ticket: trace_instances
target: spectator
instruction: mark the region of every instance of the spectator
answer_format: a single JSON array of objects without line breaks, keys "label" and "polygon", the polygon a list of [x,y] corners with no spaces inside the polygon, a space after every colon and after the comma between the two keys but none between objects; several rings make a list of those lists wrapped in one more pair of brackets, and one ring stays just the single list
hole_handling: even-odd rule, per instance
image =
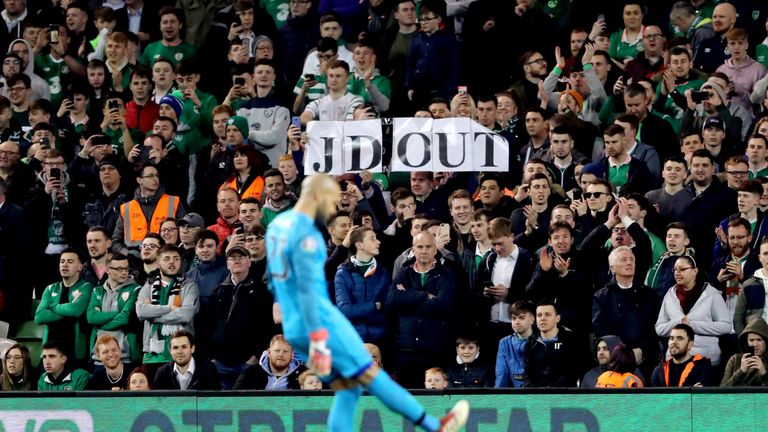
[{"label": "spectator", "polygon": [[59,260],[59,273],[62,280],[46,287],[34,316],[35,323],[39,325],[45,325],[43,340],[44,344],[49,341],[57,341],[58,346],[62,347],[59,354],[66,352],[71,353],[72,365],[76,362],[86,363],[89,350],[87,327],[83,321],[93,288],[89,283],[81,279],[82,262],[78,253],[74,249],[68,248],[61,252]]},{"label": "spectator", "polygon": [[75,367],[74,360],[70,361],[67,355],[65,346],[61,343],[52,339],[50,342],[44,342],[42,349],[42,362],[45,373],[41,375],[37,385],[38,391],[77,391],[85,389],[91,376],[87,371]]},{"label": "spectator", "polygon": [[220,390],[221,386],[216,368],[209,361],[196,360],[193,355],[195,351],[195,340],[193,334],[185,330],[177,330],[169,337],[170,351],[172,360],[159,368],[155,376],[153,388],[157,390]]},{"label": "spectator", "polygon": [[158,258],[158,251],[165,243],[160,234],[148,233],[142,241],[140,247],[140,256],[141,266],[137,270],[135,279],[142,287],[146,281],[154,277],[159,273]]},{"label": "spectator", "polygon": [[392,95],[390,79],[382,75],[377,67],[377,57],[374,51],[374,48],[369,42],[362,40],[354,45],[353,59],[354,67],[349,79],[350,92],[363,98],[364,102],[371,104],[370,110],[379,113],[389,111],[390,100]]},{"label": "spectator", "polygon": [[538,52],[532,51],[527,51],[517,60],[522,67],[524,77],[512,86],[512,88],[522,100],[523,105],[521,109],[529,110],[539,106],[538,102],[539,84],[547,75],[547,61],[543,55]]},{"label": "spectator", "polygon": [[733,103],[740,106],[748,112],[752,112],[750,97],[752,90],[755,85],[766,73],[766,67],[752,59],[746,52],[749,47],[749,43],[747,31],[742,28],[732,28],[725,33],[725,37],[727,42],[727,49],[730,53],[730,58],[717,68],[717,71],[725,73],[733,84],[735,94],[733,97]]},{"label": "spectator", "polygon": [[611,58],[621,63],[627,64],[631,60],[635,59],[639,54],[646,28],[643,24],[643,5],[638,1],[628,1],[624,4],[622,17],[625,28],[617,31],[611,35],[609,54]]},{"label": "spectator", "polygon": [[459,337],[456,340],[456,354],[455,363],[451,362],[447,370],[448,380],[452,388],[481,388],[489,386],[488,370],[484,363],[478,360],[480,353],[480,348],[477,338]]},{"label": "spectator", "polygon": [[269,340],[278,330],[271,317],[272,305],[276,302],[259,275],[248,272],[252,265],[249,252],[244,247],[236,246],[227,250],[226,257],[229,277],[220,283],[213,294],[209,312],[210,320],[202,328],[206,333],[210,331],[208,342],[209,356],[218,370],[222,389],[231,389],[238,378],[248,366],[257,364],[260,353],[269,346]]},{"label": "spectator", "polygon": [[258,364],[248,366],[236,381],[233,390],[300,390],[299,377],[307,368],[295,358],[293,349],[282,334],[277,334],[270,339],[269,348],[261,354]]},{"label": "spectator", "polygon": [[300,390],[322,390],[323,385],[319,378],[311,370],[306,370],[300,374],[298,379],[300,386]]},{"label": "spectator", "polygon": [[8,201],[20,206],[24,204],[24,198],[29,189],[34,188],[35,178],[34,171],[25,163],[20,163],[20,148],[18,144],[12,141],[0,142],[0,175],[5,183],[5,195]]},{"label": "spectator", "polygon": [[148,372],[145,366],[139,366],[134,369],[130,374],[128,378],[128,386],[127,390],[134,391],[147,391],[151,389],[149,383]]},{"label": "spectator", "polygon": [[162,40],[153,42],[147,45],[144,49],[141,60],[142,64],[148,67],[153,67],[156,60],[160,58],[169,59],[174,69],[181,61],[190,59],[194,57],[196,53],[195,46],[181,39],[181,32],[184,27],[184,11],[168,6],[161,9],[158,14],[160,31],[162,35]]},{"label": "spectator", "polygon": [[607,126],[604,132],[605,152],[606,157],[599,162],[607,174],[607,179],[622,197],[630,193],[644,193],[656,187],[657,181],[650,172],[646,161],[642,161],[630,154],[625,130],[621,125],[616,124]]},{"label": "spectator", "polygon": [[[284,24],[279,27],[278,32],[277,47],[282,62],[281,69],[285,72],[288,83],[296,82],[301,73],[305,55],[319,38],[318,19],[311,0],[297,0],[289,3],[289,14]],[[281,16],[285,13],[280,11]]]},{"label": "spectator", "polygon": [[425,370],[424,387],[427,389],[442,390],[448,387],[449,382],[448,377],[445,371],[442,368],[436,367]]},{"label": "spectator", "polygon": [[419,232],[413,238],[413,249],[416,261],[412,266],[405,267],[394,280],[387,299],[388,309],[398,324],[394,331],[395,364],[394,369],[402,384],[407,388],[416,388],[419,382],[418,372],[425,369],[431,364],[440,364],[441,359],[445,358],[453,335],[454,314],[457,304],[457,278],[451,268],[435,260],[437,251],[434,236],[427,232]]},{"label": "spectator", "polygon": [[133,99],[126,104],[126,121],[128,129],[136,129],[145,134],[153,128],[154,121],[159,117],[159,105],[151,98],[153,89],[152,82],[152,71],[143,67],[138,67],[131,72],[130,79],[130,89]]},{"label": "spectator", "polygon": [[174,218],[167,218],[161,225],[160,232],[161,236],[167,244],[179,245],[179,236],[177,223]]},{"label": "spectator", "polygon": [[482,263],[492,251],[492,244],[489,238],[488,225],[490,219],[490,212],[484,209],[474,211],[470,225],[471,240],[465,248],[460,256],[461,264],[464,272],[467,276],[469,291],[474,292],[476,285],[476,275]]},{"label": "spectator", "polygon": [[217,195],[217,208],[219,215],[214,225],[207,227],[207,229],[214,231],[219,238],[217,254],[221,254],[224,241],[233,233],[235,226],[239,221],[239,211],[240,199],[237,191],[230,188],[221,188]]},{"label": "spectator", "polygon": [[579,382],[579,388],[595,388],[597,384],[597,380],[604,372],[608,371],[611,361],[611,353],[615,347],[622,343],[621,338],[614,335],[605,335],[600,337],[596,337],[594,349],[597,362],[597,366],[587,371]]},{"label": "spectator", "polygon": [[93,359],[97,365],[103,362],[97,346],[101,336],[110,335],[119,346],[118,358],[122,363],[129,364],[140,361],[142,351],[136,331],[135,305],[140,289],[131,276],[128,258],[124,255],[119,253],[113,253],[106,259],[107,271],[107,279],[103,283],[93,288],[86,314],[88,324],[93,326],[90,337],[90,345]]},{"label": "spectator", "polygon": [[671,286],[675,286],[673,266],[678,257],[685,255],[694,256],[694,250],[689,248],[690,242],[689,234],[684,224],[675,222],[668,225],[665,240],[666,252],[660,256],[648,272],[645,283],[649,287],[662,299]]},{"label": "spectator", "polygon": [[[691,340],[690,334],[685,343],[691,342],[692,346],[688,350],[680,351],[684,354],[689,350],[694,354],[700,354],[710,360],[713,366],[717,366],[720,362],[720,349],[718,343],[718,336],[726,335],[733,330],[732,318],[721,294],[704,280],[703,271],[699,271],[695,260],[688,256],[683,256],[677,259],[674,269],[676,285],[669,289],[663,300],[660,312],[655,326],[657,334],[661,337],[670,337],[670,345],[669,354],[674,355],[672,351],[673,338],[670,333],[675,330],[676,324],[685,324],[691,328],[691,333],[696,332],[696,341]],[[677,347],[682,349],[685,345]]]},{"label": "spectator", "polygon": [[658,78],[663,74],[665,37],[660,27],[656,25],[647,25],[642,33],[642,38],[643,50],[639,52],[636,58],[626,63],[626,73],[635,82],[644,77],[652,79]]},{"label": "spectator", "polygon": [[186,273],[186,279],[190,280],[198,286],[201,315],[207,315],[212,307],[212,298],[214,291],[218,285],[226,279],[228,271],[224,257],[216,254],[220,243],[219,237],[215,232],[209,229],[199,230],[195,238],[195,256],[193,262],[197,264]]},{"label": "spectator", "polygon": [[639,141],[652,146],[656,149],[661,160],[676,155],[676,147],[665,143],[675,143],[678,141],[674,130],[672,124],[657,113],[652,110],[654,94],[638,83],[634,83],[627,86],[623,92],[623,99],[627,114],[633,114],[637,116],[640,122],[638,127],[639,135]]},{"label": "spectator", "polygon": [[[541,301],[536,308],[536,324],[540,334],[531,338],[526,353],[526,379],[524,387],[575,387],[577,380],[584,373],[583,366],[586,362],[586,346],[582,348],[580,338],[576,337],[572,331],[567,328],[559,326],[560,320],[560,314],[555,304],[550,301]],[[544,345],[544,349],[537,349],[530,346],[536,343]]]},{"label": "spectator", "polygon": [[659,214],[665,218],[669,219],[670,215],[670,204],[674,195],[683,190],[689,163],[683,158],[675,155],[675,157],[667,158],[664,162],[661,174],[663,181],[661,188],[648,191],[645,196],[651,204],[655,206]]},{"label": "spectator", "polygon": [[700,354],[694,354],[692,350],[695,343],[693,329],[688,325],[681,322],[672,327],[668,340],[668,347],[669,357],[661,362],[654,370],[651,382],[652,387],[702,387],[711,385],[712,366],[710,360]]},{"label": "spectator", "polygon": [[768,324],[761,318],[756,318],[749,323],[741,333],[739,337],[739,346],[745,353],[735,353],[729,360],[726,366],[724,376],[720,386],[724,387],[737,386],[741,387],[750,386],[763,386],[766,379],[766,340],[768,340]]},{"label": "spectator", "polygon": [[699,52],[701,44],[704,40],[710,38],[715,35],[712,26],[712,20],[707,18],[704,14],[699,12],[689,1],[677,1],[672,7],[669,15],[671,24],[675,26],[687,39],[691,41],[693,52]]},{"label": "spectator", "polygon": [[697,51],[695,52],[694,63],[695,67],[707,73],[712,73],[729,58],[730,54],[728,50],[728,46],[726,35],[734,27],[737,17],[737,10],[730,2],[716,5],[712,13],[712,24],[714,35],[701,41]]},{"label": "spectator", "polygon": [[2,391],[33,391],[37,389],[37,374],[31,363],[31,357],[28,348],[16,342],[5,352],[2,370]]},{"label": "spectator", "polygon": [[[510,312],[513,333],[500,340],[495,366],[495,383],[494,387],[499,388],[513,387],[518,388],[523,387],[527,380],[526,373],[526,360],[529,350],[545,350],[544,345],[530,338],[535,338],[533,325],[535,321],[535,308],[532,303],[522,300],[510,305],[509,314]],[[530,357],[536,357],[540,355],[531,353]]]},{"label": "spectator", "polygon": [[635,356],[630,348],[620,343],[614,347],[611,353],[611,362],[608,367],[608,370],[599,376],[596,386],[598,388],[640,388],[644,387],[642,380],[636,373]]},{"label": "spectator", "polygon": [[734,328],[737,334],[741,335],[747,324],[764,315],[765,303],[763,299],[765,296],[765,282],[768,278],[768,240],[762,239],[759,248],[759,260],[762,266],[748,279],[743,283],[737,297],[733,319]]},{"label": "spectator", "polygon": [[121,348],[116,338],[109,334],[102,334],[96,341],[93,350],[101,366],[94,369],[94,373],[91,377],[87,387],[90,390],[103,390],[116,391],[128,389],[128,375],[124,374],[127,365],[121,361]]},{"label": "spectator", "polygon": [[153,274],[142,287],[136,303],[136,313],[139,320],[143,322],[143,361],[144,365],[153,364],[158,366],[171,360],[170,345],[170,336],[178,330],[193,331],[193,317],[199,310],[198,295],[198,287],[191,281],[187,280],[180,274],[181,258],[177,247],[173,245],[163,245],[158,251],[157,261],[160,270],[159,274]]},{"label": "spectator", "polygon": [[747,149],[746,156],[748,157],[749,169],[748,175],[750,180],[754,180],[758,177],[764,177],[768,176],[768,161],[765,160],[768,158],[768,138],[758,133],[747,138]]},{"label": "spectator", "polygon": [[[212,123],[212,111],[218,103],[214,96],[199,89],[198,85],[200,81],[200,66],[189,60],[184,60],[179,62],[175,69],[178,89],[171,94],[181,100],[183,105],[182,112],[178,119],[178,127],[174,142],[182,155],[196,155],[209,140],[205,139],[211,134],[209,128]],[[195,160],[193,156],[190,163]]]},{"label": "spectator", "polygon": [[345,61],[337,60],[329,63],[328,68],[328,95],[309,103],[301,115],[301,123],[305,124],[312,120],[331,121],[340,121],[353,119],[353,113],[358,106],[363,104],[363,100],[347,90],[347,84],[349,73],[349,66]]},{"label": "spectator", "polygon": [[384,312],[384,302],[391,282],[389,273],[386,269],[381,267],[376,258],[379,254],[380,244],[375,232],[371,229],[362,227],[350,228],[349,241],[349,250],[351,254],[348,260],[339,266],[334,278],[335,302],[340,310],[350,321],[365,342],[380,344],[385,342],[387,334],[387,324]]},{"label": "spectator", "polygon": [[279,214],[292,208],[296,202],[297,197],[292,194],[286,192],[285,182],[279,170],[271,169],[264,172],[264,183],[265,181],[264,191],[265,197],[262,212],[261,225],[266,228],[273,219]]},{"label": "spectator", "polygon": [[743,283],[760,268],[760,263],[756,255],[752,253],[750,246],[752,239],[751,230],[752,224],[747,220],[741,217],[736,217],[728,221],[725,233],[727,240],[727,249],[713,260],[710,272],[710,283],[721,292],[725,292],[725,299],[732,317],[735,309],[736,299]]}]

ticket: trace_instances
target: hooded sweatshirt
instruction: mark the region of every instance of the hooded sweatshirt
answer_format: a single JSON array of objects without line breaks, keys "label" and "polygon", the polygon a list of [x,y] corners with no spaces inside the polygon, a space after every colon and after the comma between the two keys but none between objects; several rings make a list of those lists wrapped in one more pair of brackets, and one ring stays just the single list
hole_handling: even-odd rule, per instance
[{"label": "hooded sweatshirt", "polygon": [[[51,95],[48,83],[35,73],[34,72],[34,59],[33,48],[29,42],[24,39],[15,39],[8,45],[8,52],[10,52],[13,45],[18,42],[22,42],[26,45],[29,55],[29,59],[26,65],[23,69],[22,73],[26,74],[31,80],[32,94],[30,100],[42,99],[51,100]],[[4,89],[4,96],[7,96],[7,86]]]},{"label": "hooded sweatshirt", "polygon": [[[726,366],[724,376],[720,386],[764,386],[768,385],[768,374],[760,376],[757,370],[750,368],[746,373],[741,370],[741,362],[746,353],[737,353],[730,358]],[[754,334],[759,335],[762,339],[764,344],[768,342],[768,323],[761,318],[757,318],[749,322],[749,323],[739,337],[739,346],[742,351],[746,350],[748,346],[748,338],[749,334]],[[768,369],[768,352],[762,352],[761,360],[767,371]]]},{"label": "hooded sweatshirt", "polygon": [[734,314],[734,327],[737,334],[740,334],[745,330],[746,324],[758,318],[768,321],[768,310],[765,306],[768,299],[768,274],[761,268],[756,271],[753,276],[744,282],[736,300],[736,304]]},{"label": "hooded sweatshirt", "polygon": [[741,65],[735,65],[731,57],[717,69],[717,72],[721,72],[727,75],[734,85],[735,96],[732,97],[732,103],[740,106],[745,110],[750,113],[752,112],[752,106],[750,100],[750,95],[754,86],[766,73],[766,67],[747,56]]},{"label": "hooded sweatshirt", "polygon": [[302,365],[298,360],[294,358],[290,361],[289,366],[285,374],[279,377],[276,377],[271,370],[269,365],[268,350],[265,350],[260,357],[259,364],[267,376],[267,384],[265,390],[289,390],[289,379],[292,373],[298,369]]},{"label": "hooded sweatshirt", "polygon": [[[600,375],[608,370],[608,364],[604,365],[599,365],[589,370],[580,381],[579,386],[581,388],[595,388],[597,383],[598,378]],[[606,335],[596,339],[594,345],[593,350],[596,356],[598,344],[602,341],[606,342],[609,352],[612,352],[615,347],[622,342],[620,337],[613,335]]]}]

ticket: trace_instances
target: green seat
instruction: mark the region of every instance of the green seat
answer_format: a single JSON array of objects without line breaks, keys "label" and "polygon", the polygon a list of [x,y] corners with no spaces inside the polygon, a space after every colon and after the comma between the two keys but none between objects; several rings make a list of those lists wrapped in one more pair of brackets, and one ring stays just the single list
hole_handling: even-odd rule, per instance
[{"label": "green seat", "polygon": [[28,339],[24,340],[17,340],[18,343],[24,346],[29,350],[30,354],[30,359],[33,367],[38,368],[40,364],[41,360],[42,350],[42,340],[38,339]]},{"label": "green seat", "polygon": [[29,319],[34,319],[37,309],[41,301],[40,299],[33,299],[32,302],[31,309],[31,313],[29,317]]},{"label": "green seat", "polygon": [[26,321],[19,327],[14,337],[14,339],[18,340],[23,339],[31,339],[42,340],[44,332],[44,326],[36,324],[34,321]]}]

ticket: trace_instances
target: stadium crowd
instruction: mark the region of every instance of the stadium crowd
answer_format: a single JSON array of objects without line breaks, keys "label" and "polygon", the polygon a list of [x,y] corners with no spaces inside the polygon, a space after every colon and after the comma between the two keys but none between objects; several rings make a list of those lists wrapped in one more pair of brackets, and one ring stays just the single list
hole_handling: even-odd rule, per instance
[{"label": "stadium crowd", "polygon": [[375,360],[408,388],[619,387],[760,386],[768,384],[768,239],[768,3],[756,0],[365,0],[181,0],[52,0],[3,0],[0,46],[6,47],[0,75],[0,318],[11,325],[3,357],[2,390],[231,389],[317,389],[324,386],[293,351],[273,318],[281,313],[267,285],[265,236],[271,220],[295,205],[303,181],[308,122],[315,120],[351,121],[378,118],[389,132],[392,117],[467,117],[504,137],[510,146],[508,172],[391,172],[391,143],[385,139],[384,173],[358,172],[338,176],[342,200],[326,224],[328,295],[356,327]]}]

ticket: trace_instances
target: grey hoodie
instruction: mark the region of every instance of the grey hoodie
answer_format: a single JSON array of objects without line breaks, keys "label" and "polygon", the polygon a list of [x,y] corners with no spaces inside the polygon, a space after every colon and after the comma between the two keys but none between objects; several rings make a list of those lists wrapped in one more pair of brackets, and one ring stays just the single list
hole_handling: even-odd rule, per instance
[{"label": "grey hoodie", "polygon": [[259,364],[266,374],[267,376],[267,384],[265,390],[288,390],[289,378],[291,375],[301,364],[295,357],[290,362],[288,369],[285,374],[278,378],[275,377],[270,368],[268,356],[268,350],[265,350],[260,357]]},{"label": "grey hoodie", "polygon": [[[608,365],[598,365],[587,372],[581,380],[579,384],[579,388],[595,388],[599,376],[604,372],[608,370]],[[596,339],[594,345],[594,353],[596,358],[597,346],[601,341],[605,341],[608,347],[609,352],[612,352],[615,347],[622,342],[620,337],[613,335],[606,335]]]},{"label": "grey hoodie", "polygon": [[[50,89],[48,83],[36,74],[34,72],[34,58],[32,46],[29,42],[23,39],[15,39],[8,45],[8,52],[11,52],[11,47],[17,42],[23,42],[27,47],[29,55],[29,59],[22,72],[30,77],[31,83],[32,93],[31,100],[42,99],[50,100],[51,96]],[[0,92],[3,96],[8,97],[8,91],[7,86],[4,86]]]}]

